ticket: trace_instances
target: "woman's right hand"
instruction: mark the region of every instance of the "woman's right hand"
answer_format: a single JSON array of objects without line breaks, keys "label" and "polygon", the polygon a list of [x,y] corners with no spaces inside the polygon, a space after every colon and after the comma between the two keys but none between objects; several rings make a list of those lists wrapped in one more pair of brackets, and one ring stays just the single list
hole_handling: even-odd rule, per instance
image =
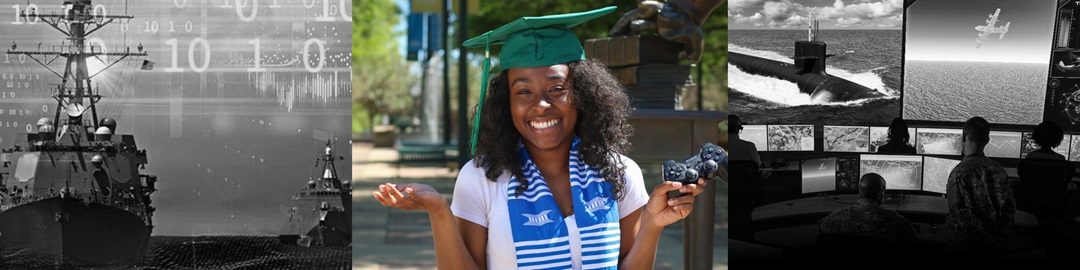
[{"label": "woman's right hand", "polygon": [[404,210],[419,210],[430,211],[445,208],[447,203],[445,198],[436,190],[432,186],[415,183],[411,183],[401,186],[389,183],[387,183],[379,186],[379,191],[373,192],[373,196],[383,205],[389,207],[398,208]]}]

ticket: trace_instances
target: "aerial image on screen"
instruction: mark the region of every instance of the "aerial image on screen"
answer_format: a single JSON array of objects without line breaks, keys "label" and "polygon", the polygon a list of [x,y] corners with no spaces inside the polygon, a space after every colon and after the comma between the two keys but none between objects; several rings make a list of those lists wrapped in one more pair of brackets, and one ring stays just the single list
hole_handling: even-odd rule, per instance
[{"label": "aerial image on screen", "polygon": [[918,128],[916,132],[917,141],[916,146],[916,150],[918,154],[956,155],[960,155],[962,148],[961,139],[962,129],[946,129],[924,128]]},{"label": "aerial image on screen", "polygon": [[[889,127],[870,127],[870,138],[869,153],[876,153],[879,147],[888,143],[888,137]],[[908,128],[908,132],[909,136],[908,144],[914,146],[917,140],[916,135],[916,128]]]},{"label": "aerial image on screen", "polygon": [[860,155],[860,180],[863,175],[870,173],[876,173],[882,176],[886,181],[886,188],[890,190],[921,190],[922,164],[922,156],[881,155]]},{"label": "aerial image on screen", "polygon": [[926,191],[940,193],[946,193],[946,186],[949,175],[955,166],[961,162],[958,160],[930,157],[924,157],[923,178],[923,190]]},{"label": "aerial image on screen", "polygon": [[[1032,139],[1032,133],[1023,132],[1023,142],[1021,158],[1026,157],[1030,153],[1039,149],[1039,145]],[[1070,157],[1070,147],[1069,143],[1072,141],[1072,137],[1077,137],[1069,134],[1065,134],[1063,139],[1061,143],[1058,147],[1054,147],[1053,151],[1066,157]]]},{"label": "aerial image on screen", "polygon": [[[728,13],[731,18],[728,25],[728,79],[730,107],[733,113],[763,124],[805,123],[840,125],[883,125],[900,114],[900,102],[903,24],[903,1],[889,0],[833,1],[809,0],[758,0],[733,2],[728,5]],[[817,72],[800,72],[795,67],[796,42],[812,41],[824,44],[822,57],[817,60],[825,62],[823,75],[851,82],[843,87],[831,84],[814,83]],[[839,100],[822,97],[821,93],[839,93],[855,93]],[[811,34],[808,29],[815,24],[818,29]]]},{"label": "aerial image on screen", "polygon": [[802,174],[802,193],[808,193],[830,191],[836,190],[836,167],[837,163],[835,158],[827,158],[823,159],[813,159],[804,161],[801,168]]},{"label": "aerial image on screen", "polygon": [[868,152],[869,146],[869,127],[861,126],[824,126],[823,130],[824,138],[824,151],[829,152]]},{"label": "aerial image on screen", "polygon": [[1057,1],[1007,0],[1001,1],[963,0],[947,1],[916,1],[907,10],[904,57],[903,119],[962,122],[973,116],[980,116],[992,123],[1032,125],[1042,121],[1050,55]]},{"label": "aerial image on screen", "polygon": [[1019,158],[1021,151],[1021,132],[1010,132],[990,131],[989,136],[990,139],[984,150],[985,155],[989,157],[1012,158]]},{"label": "aerial image on screen", "polygon": [[746,141],[753,143],[758,150],[759,151],[768,151],[767,136],[767,131],[765,125],[744,125],[739,138]]},{"label": "aerial image on screen", "polygon": [[768,125],[768,147],[769,151],[814,151],[814,125]]}]

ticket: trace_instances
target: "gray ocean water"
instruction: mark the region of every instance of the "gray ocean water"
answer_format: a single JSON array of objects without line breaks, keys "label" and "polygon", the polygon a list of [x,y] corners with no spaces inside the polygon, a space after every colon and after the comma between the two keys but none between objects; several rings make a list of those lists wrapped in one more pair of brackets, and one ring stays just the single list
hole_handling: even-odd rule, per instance
[{"label": "gray ocean water", "polygon": [[908,61],[905,65],[905,86],[903,111],[905,119],[931,120],[961,122],[975,116],[980,116],[992,123],[1035,125],[1042,121],[1047,68],[1045,64],[998,63],[984,62]]},{"label": "gray ocean water", "polygon": [[118,266],[78,266],[62,264],[57,265],[49,258],[44,258],[21,250],[6,250],[0,257],[0,269],[126,270],[206,269],[227,270],[252,269],[320,269],[337,270],[349,268],[351,247],[321,247],[317,246],[307,247],[280,244],[276,236],[238,235],[180,237],[162,236],[151,236],[148,250],[144,261],[132,265]]}]

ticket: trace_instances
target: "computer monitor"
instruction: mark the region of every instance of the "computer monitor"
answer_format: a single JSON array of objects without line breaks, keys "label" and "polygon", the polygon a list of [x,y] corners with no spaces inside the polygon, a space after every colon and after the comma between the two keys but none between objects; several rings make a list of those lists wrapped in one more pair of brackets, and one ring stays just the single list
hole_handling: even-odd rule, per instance
[{"label": "computer monitor", "polygon": [[959,160],[932,157],[926,156],[923,161],[923,176],[922,189],[925,191],[939,193],[943,194],[946,193],[946,187],[949,176],[953,168],[961,162]]},{"label": "computer monitor", "polygon": [[916,132],[917,142],[915,145],[917,154],[950,155],[960,155],[962,151],[961,137],[962,135],[962,129],[934,128],[917,128]]},{"label": "computer monitor", "polygon": [[860,174],[859,167],[859,159],[858,155],[846,155],[837,157],[836,166],[836,190],[842,192],[853,192],[857,193],[858,189],[858,183]]},{"label": "computer monitor", "polygon": [[989,157],[1008,158],[1019,158],[1021,155],[1021,132],[990,131],[989,136],[990,140],[984,149],[985,155]]},{"label": "computer monitor", "polygon": [[767,130],[766,125],[742,125],[743,129],[739,136],[739,138],[743,140],[748,141],[754,144],[758,151],[768,151],[767,136]]},{"label": "computer monitor", "polygon": [[865,153],[869,152],[870,127],[865,126],[823,126],[823,147],[825,152],[854,152]]},{"label": "computer monitor", "polygon": [[[1028,154],[1040,148],[1035,142],[1032,137],[1032,133],[1028,132],[1023,132],[1023,146],[1022,151],[1021,158],[1025,158]],[[1064,134],[1063,140],[1059,146],[1053,148],[1053,151],[1066,157],[1069,157],[1070,144],[1072,135],[1068,134]]]},{"label": "computer monitor", "polygon": [[865,175],[869,173],[876,173],[880,175],[885,179],[887,190],[922,190],[922,167],[923,157],[915,155],[878,155],[864,154],[860,156],[860,179]]},{"label": "computer monitor", "polygon": [[768,137],[767,135],[769,151],[814,151],[814,125],[767,125]]},{"label": "computer monitor", "polygon": [[837,158],[823,158],[821,159],[814,159],[806,160],[801,164],[802,180],[801,190],[803,194],[812,193],[833,191],[837,189],[836,180]]},{"label": "computer monitor", "polygon": [[[889,127],[870,127],[870,140],[869,153],[877,153],[879,147],[884,145],[888,143]],[[908,143],[914,146],[917,140],[916,135],[916,128],[908,128],[909,139]]]},{"label": "computer monitor", "polygon": [[1069,161],[1080,161],[1080,135],[1073,134],[1075,135],[1070,135],[1071,139],[1070,140],[1070,147],[1069,156],[1067,156]]}]

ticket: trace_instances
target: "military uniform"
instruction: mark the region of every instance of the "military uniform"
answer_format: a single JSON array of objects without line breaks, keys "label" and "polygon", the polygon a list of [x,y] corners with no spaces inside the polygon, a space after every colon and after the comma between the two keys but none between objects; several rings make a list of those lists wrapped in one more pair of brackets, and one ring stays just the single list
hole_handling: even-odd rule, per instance
[{"label": "military uniform", "polygon": [[947,194],[949,209],[946,219],[946,229],[951,237],[947,247],[951,251],[972,253],[972,255],[989,256],[1002,250],[1008,235],[1012,230],[1016,209],[1016,205],[1006,172],[999,164],[980,154],[965,157],[951,172],[947,184]]},{"label": "military uniform", "polygon": [[894,211],[886,209],[869,199],[862,198],[852,205],[835,210],[828,216],[819,221],[819,228],[822,234],[828,234],[852,236],[861,236],[886,240],[898,244],[912,245],[916,240],[915,231],[908,220]]}]

